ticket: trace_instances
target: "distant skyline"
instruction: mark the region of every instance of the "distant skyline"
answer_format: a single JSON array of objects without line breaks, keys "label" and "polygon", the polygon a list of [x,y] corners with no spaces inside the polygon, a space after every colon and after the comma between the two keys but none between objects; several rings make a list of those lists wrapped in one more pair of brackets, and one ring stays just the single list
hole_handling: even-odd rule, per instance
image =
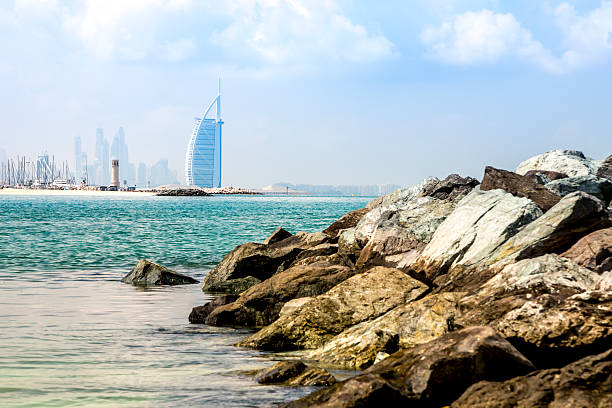
[{"label": "distant skyline", "polygon": [[512,170],[521,160],[555,148],[575,148],[598,160],[612,153],[612,119],[609,96],[612,92],[612,1],[575,0],[571,1],[428,0],[371,2],[352,0],[230,0],[223,2],[184,0],[95,1],[91,0],[9,0],[0,4],[0,147],[9,157],[26,154],[33,157],[42,150],[74,163],[74,137],[81,136],[83,151],[94,157],[97,127],[105,128],[109,136],[124,127],[131,162],[153,164],[164,157],[183,182],[184,159],[194,120],[216,95],[217,77],[223,77],[223,185],[259,187],[283,180],[296,184],[355,185],[393,184],[410,185],[429,175],[443,177],[452,172],[481,178],[485,164]]}]

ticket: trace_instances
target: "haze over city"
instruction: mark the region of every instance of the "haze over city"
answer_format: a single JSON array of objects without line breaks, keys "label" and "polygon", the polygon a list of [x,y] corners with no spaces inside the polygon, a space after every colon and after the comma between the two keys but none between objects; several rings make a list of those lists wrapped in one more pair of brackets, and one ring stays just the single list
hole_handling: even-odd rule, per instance
[{"label": "haze over city", "polygon": [[608,1],[427,1],[375,3],[350,1],[258,1],[198,2],[186,0],[96,1],[17,0],[0,5],[0,77],[1,147],[9,156],[22,155],[35,156],[45,149],[59,160],[74,161],[74,138],[81,137],[84,151],[94,157],[97,128],[104,128],[109,144],[120,126],[124,129],[131,162],[152,165],[164,157],[183,182],[185,154],[194,121],[217,94],[217,77],[223,77],[223,184],[255,188],[278,181],[319,184],[410,184],[430,175],[442,177],[452,171],[480,178],[484,164],[494,161],[499,167],[512,169],[524,158],[555,148],[575,148],[599,160],[611,150],[609,99],[611,92],[612,2]]}]

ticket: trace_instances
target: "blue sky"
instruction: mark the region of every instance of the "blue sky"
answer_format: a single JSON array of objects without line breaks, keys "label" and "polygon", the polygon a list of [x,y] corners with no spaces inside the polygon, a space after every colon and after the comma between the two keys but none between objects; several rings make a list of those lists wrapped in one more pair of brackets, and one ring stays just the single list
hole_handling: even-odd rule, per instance
[{"label": "blue sky", "polygon": [[528,157],[553,148],[574,148],[600,160],[612,152],[612,1],[460,1],[226,0],[95,0],[73,1],[33,0],[0,0],[0,146],[10,155],[33,155],[45,148],[59,158],[72,160],[73,138],[80,134],[86,150],[93,155],[95,128],[102,125],[109,140],[120,125],[125,128],[131,161],[150,164],[165,156],[180,175],[193,120],[216,94],[217,77],[223,77],[224,157],[223,184],[256,187],[278,181],[324,184],[411,184],[429,175],[442,177],[453,171],[481,178],[485,164],[510,169]]}]

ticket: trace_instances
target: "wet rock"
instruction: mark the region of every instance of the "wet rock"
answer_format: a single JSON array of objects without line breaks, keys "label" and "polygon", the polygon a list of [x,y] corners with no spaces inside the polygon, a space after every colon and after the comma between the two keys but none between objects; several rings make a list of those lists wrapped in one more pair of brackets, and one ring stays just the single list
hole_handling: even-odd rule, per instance
[{"label": "wet rock", "polygon": [[381,267],[375,267],[361,274],[352,277],[339,284],[327,292],[314,298],[292,313],[284,315],[274,322],[240,343],[239,346],[277,351],[317,348],[347,328],[360,322],[377,317],[400,304],[416,299],[428,290],[425,285],[396,269]]},{"label": "wet rock", "polygon": [[431,239],[419,258],[412,267],[416,273],[428,280],[433,280],[455,268],[464,268],[484,261],[498,247],[519,231],[520,228],[542,215],[541,210],[529,199],[516,197],[501,190],[482,191],[475,189],[458,203],[455,209],[436,230]]},{"label": "wet rock", "polygon": [[206,319],[207,324],[216,326],[255,327],[260,327],[268,325],[278,318],[280,311],[285,303],[296,298],[315,296],[326,292],[333,287],[357,273],[354,269],[343,265],[332,264],[327,261],[320,261],[312,264],[295,266],[277,274],[243,292],[235,302],[216,308]]},{"label": "wet rock", "polygon": [[443,293],[427,296],[420,300],[400,305],[379,317],[373,320],[362,322],[345,330],[321,347],[309,353],[308,358],[330,365],[354,369],[364,369],[373,364],[381,353],[386,354],[392,354],[400,348],[410,348],[430,341],[456,329],[455,320],[460,313],[459,308],[459,301],[465,293]]},{"label": "wet rock", "polygon": [[396,212],[387,220],[382,222],[377,226],[366,245],[361,251],[356,263],[357,267],[382,265],[402,269],[407,268],[415,261],[438,227],[455,208],[455,204],[451,201],[444,201],[429,197],[419,197],[408,203],[403,209]]},{"label": "wet rock", "polygon": [[207,287],[207,292],[214,293],[220,293],[239,294],[243,292],[249,288],[261,282],[262,281],[251,276],[246,276],[248,277],[242,278],[232,279],[224,281],[219,282],[211,285]]},{"label": "wet rock", "polygon": [[555,193],[563,196],[576,191],[582,191],[603,200],[607,205],[612,198],[612,181],[605,178],[601,178],[591,175],[583,176],[573,177],[552,181],[546,185],[546,188]]},{"label": "wet rock", "polygon": [[280,265],[287,265],[294,261],[299,254],[303,251],[329,241],[329,236],[320,232],[316,233],[301,232],[277,242],[268,245],[255,243],[241,244],[224,257],[222,261],[209,272],[204,282],[203,290],[208,291],[210,287],[218,284],[223,281],[251,276],[263,281],[276,273]]},{"label": "wet rock", "polygon": [[333,238],[336,238],[341,230],[355,227],[360,220],[369,210],[366,208],[362,208],[350,212],[344,215],[339,219],[322,231]]},{"label": "wet rock", "polygon": [[534,369],[533,365],[510,344],[488,327],[473,327],[449,333],[437,339],[410,349],[401,350],[384,359],[355,377],[318,391],[284,406],[293,408],[304,407],[354,407],[377,406],[442,406],[447,405],[457,398],[471,385],[482,380],[501,381],[530,372]]},{"label": "wet rock", "polygon": [[471,386],[450,406],[454,408],[479,408],[546,407],[564,408],[581,407],[612,407],[612,349],[603,353],[585,358],[561,368],[540,370],[501,382],[482,381]]},{"label": "wet rock", "polygon": [[587,175],[595,175],[602,162],[588,158],[581,152],[572,150],[553,150],[548,152],[531,158],[521,163],[516,169],[516,173],[523,175],[530,170],[542,170],[559,172],[566,174],[571,177]]},{"label": "wet rock", "polygon": [[487,165],[480,188],[483,191],[501,189],[517,197],[525,197],[533,201],[542,211],[546,211],[556,204],[561,198],[561,196],[552,192],[545,187],[539,184],[527,177],[508,171],[494,168]]},{"label": "wet rock", "polygon": [[603,162],[597,171],[596,176],[601,178],[605,178],[612,181],[612,155],[609,155]]},{"label": "wet rock", "polygon": [[188,276],[180,274],[160,265],[142,258],[137,264],[126,276],[121,279],[121,282],[139,286],[174,285],[187,284],[193,284],[198,283],[198,280]]},{"label": "wet rock", "polygon": [[442,200],[446,200],[457,201],[466,195],[475,187],[479,184],[479,181],[471,177],[462,177],[457,174],[451,174],[443,180],[433,180],[426,184],[421,191],[420,196],[425,197],[430,197]]},{"label": "wet rock", "polygon": [[264,369],[257,373],[255,378],[258,383],[263,384],[281,384],[293,386],[328,386],[336,383],[338,381],[328,371],[320,368],[310,367],[299,361],[282,361],[269,368]]},{"label": "wet rock", "polygon": [[533,181],[539,184],[544,185],[554,180],[570,177],[566,174],[562,173],[553,171],[539,170],[529,170],[523,175],[529,178]]},{"label": "wet rock", "polygon": [[410,201],[419,195],[427,184],[438,180],[437,178],[427,177],[419,183],[410,187],[397,190],[389,194],[376,198],[366,205],[366,208],[370,210],[379,207],[394,207],[394,209],[401,208],[403,203]]},{"label": "wet rock", "polygon": [[223,295],[215,297],[216,298],[202,306],[197,306],[193,308],[188,318],[189,322],[193,324],[204,324],[209,314],[216,308],[220,306],[228,304],[236,300],[239,297],[236,295]]},{"label": "wet rock", "polygon": [[579,265],[586,267],[596,272],[601,273],[612,270],[612,228],[607,228],[595,231],[578,240],[572,247],[560,255],[572,260]]},{"label": "wet rock", "polygon": [[273,244],[289,237],[293,235],[292,234],[284,229],[280,227],[279,227],[269,236],[264,240],[263,244],[268,245]]}]

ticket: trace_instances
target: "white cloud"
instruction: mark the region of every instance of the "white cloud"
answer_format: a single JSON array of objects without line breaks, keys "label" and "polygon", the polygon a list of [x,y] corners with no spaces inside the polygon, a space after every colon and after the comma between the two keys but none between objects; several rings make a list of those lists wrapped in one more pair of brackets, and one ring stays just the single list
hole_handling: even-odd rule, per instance
[{"label": "white cloud", "polygon": [[495,13],[489,10],[484,10],[459,14],[437,27],[429,27],[422,32],[420,37],[423,43],[428,46],[432,56],[445,63],[459,65],[472,65],[497,62],[505,58],[516,58],[530,62],[550,72],[558,73],[567,72],[571,70],[608,57],[612,51],[612,2],[603,1],[601,6],[582,17],[578,16],[574,8],[567,3],[563,3],[555,9],[556,20],[564,38],[565,51],[559,56],[553,55],[551,51],[533,38],[531,32],[520,24],[512,14]]}]

